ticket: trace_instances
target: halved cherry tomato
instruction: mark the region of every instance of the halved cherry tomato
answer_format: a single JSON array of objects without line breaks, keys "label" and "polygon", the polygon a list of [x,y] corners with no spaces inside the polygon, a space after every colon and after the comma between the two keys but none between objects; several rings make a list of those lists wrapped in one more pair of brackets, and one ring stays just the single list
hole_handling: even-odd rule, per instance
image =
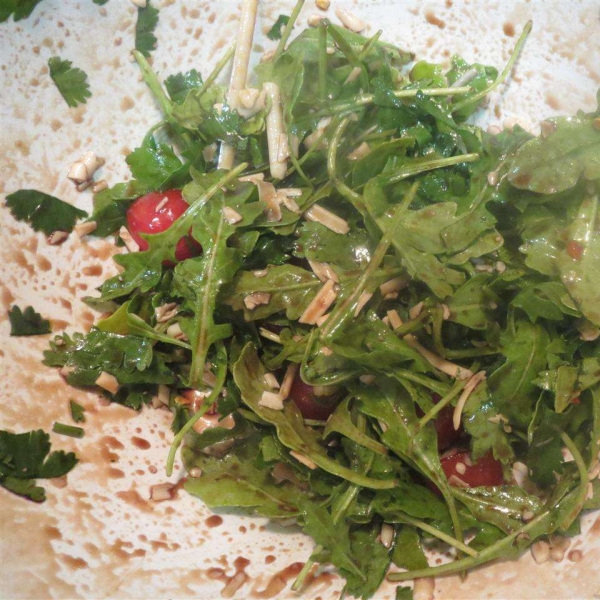
[{"label": "halved cherry tomato", "polygon": [[330,396],[315,396],[314,387],[304,382],[299,375],[296,375],[290,389],[289,398],[294,401],[303,417],[307,419],[320,420],[327,420],[337,406],[339,399],[338,393]]},{"label": "halved cherry tomato", "polygon": [[472,462],[470,452],[466,451],[458,451],[441,458],[441,464],[445,474],[449,481],[450,485],[460,485],[456,478],[470,487],[489,486],[498,486],[504,483],[502,464],[494,458],[491,452],[484,455],[475,463]]},{"label": "halved cherry tomato", "polygon": [[[447,405],[440,411],[434,421],[434,425],[437,433],[438,443],[438,451],[444,451],[457,443],[462,436],[464,432],[463,428],[461,424],[458,430],[454,429],[453,420],[453,416],[454,410],[452,406]],[[436,405],[442,397],[435,393],[431,396]]]},{"label": "halved cherry tomato", "polygon": [[[155,234],[166,230],[186,211],[189,206],[183,198],[180,190],[170,190],[165,192],[153,192],[140,197],[131,204],[126,214],[128,230],[143,252],[148,248],[148,242],[139,235],[142,233]],[[188,234],[182,237],[177,243],[175,255],[177,261],[181,261],[201,254],[203,247]]]},{"label": "halved cherry tomato", "polygon": [[[438,443],[438,451],[442,452],[447,449],[456,444],[463,435],[464,431],[461,424],[458,430],[455,430],[453,424],[453,415],[454,409],[449,405],[441,409],[433,421],[434,426],[436,430]],[[432,399],[435,405],[441,400],[441,396],[436,393],[432,393]],[[418,416],[422,417],[424,413],[417,407]]]}]

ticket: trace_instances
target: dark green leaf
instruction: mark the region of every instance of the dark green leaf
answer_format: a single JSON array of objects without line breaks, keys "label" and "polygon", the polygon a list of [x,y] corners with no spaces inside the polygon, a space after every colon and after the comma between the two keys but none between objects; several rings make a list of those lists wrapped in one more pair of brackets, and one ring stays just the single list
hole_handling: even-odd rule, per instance
[{"label": "dark green leaf", "polygon": [[138,8],[138,16],[135,31],[135,49],[148,58],[150,54],[156,47],[157,39],[154,34],[154,30],[158,22],[159,11],[148,3],[146,6]]},{"label": "dark green leaf", "polygon": [[271,28],[267,33],[267,38],[271,40],[277,40],[281,39],[283,29],[289,21],[289,16],[281,14],[279,16]]},{"label": "dark green leaf", "polygon": [[26,307],[24,311],[19,307],[15,305],[9,310],[8,315],[11,327],[10,336],[22,336],[43,335],[51,332],[50,322],[45,319],[30,306]]},{"label": "dark green leaf", "polygon": [[79,104],[85,104],[87,100],[91,95],[86,73],[80,69],[72,66],[72,62],[68,60],[64,60],[58,57],[53,57],[48,60],[48,65],[50,72],[50,76],[56,85],[59,91],[67,103],[71,107],[75,107]]},{"label": "dark green leaf", "polygon": [[84,407],[72,400],[70,400],[69,403],[71,415],[74,422],[85,422],[85,414],[84,416],[85,411]]},{"label": "dark green leaf", "polygon": [[28,222],[35,231],[41,231],[47,235],[60,231],[71,232],[78,218],[88,217],[86,213],[59,199],[39,191],[28,189],[23,189],[6,196],[7,205],[15,219]]}]

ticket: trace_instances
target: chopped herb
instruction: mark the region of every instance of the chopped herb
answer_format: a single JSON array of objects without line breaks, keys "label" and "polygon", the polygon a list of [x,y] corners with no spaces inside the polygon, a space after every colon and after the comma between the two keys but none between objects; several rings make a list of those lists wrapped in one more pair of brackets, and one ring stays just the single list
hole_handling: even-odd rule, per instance
[{"label": "chopped herb", "polygon": [[11,492],[37,502],[43,502],[45,498],[45,490],[36,484],[36,479],[43,478],[54,478],[62,476],[69,472],[78,461],[75,454],[62,451],[54,451],[50,453],[51,445],[49,440],[50,436],[42,430],[38,430],[19,434],[4,431],[0,431],[0,485]]},{"label": "chopped herb", "polygon": [[135,49],[148,58],[151,52],[155,49],[157,41],[154,30],[158,22],[159,11],[148,3],[146,6],[138,8],[138,15],[135,32]]},{"label": "chopped herb", "polygon": [[50,71],[50,75],[64,99],[70,107],[75,107],[79,104],[85,104],[87,100],[91,95],[86,73],[80,69],[72,66],[72,62],[68,60],[64,60],[58,57],[53,57],[49,59],[48,64]]},{"label": "chopped herb", "polygon": [[29,336],[46,334],[51,332],[50,322],[45,319],[30,306],[23,310],[15,304],[8,313],[11,329],[10,336]]},{"label": "chopped herb", "polygon": [[80,438],[84,437],[84,432],[83,428],[75,426],[68,425],[57,422],[55,422],[52,431],[60,435],[64,435],[69,437]]},{"label": "chopped herb", "polygon": [[267,34],[268,39],[273,40],[280,40],[282,36],[282,31],[289,21],[290,17],[282,14],[281,13]]},{"label": "chopped herb", "polygon": [[85,416],[84,414],[85,410],[83,406],[72,400],[69,401],[70,410],[73,421],[78,422],[85,422]]},{"label": "chopped herb", "polygon": [[15,22],[26,18],[32,13],[35,8],[42,0],[3,0],[0,4],[0,22],[7,21],[12,14]]},{"label": "chopped herb", "polygon": [[6,203],[12,214],[17,220],[28,222],[35,231],[41,231],[47,235],[60,231],[71,232],[78,219],[87,217],[87,213],[55,197],[40,191],[29,189],[23,189],[6,196]]}]

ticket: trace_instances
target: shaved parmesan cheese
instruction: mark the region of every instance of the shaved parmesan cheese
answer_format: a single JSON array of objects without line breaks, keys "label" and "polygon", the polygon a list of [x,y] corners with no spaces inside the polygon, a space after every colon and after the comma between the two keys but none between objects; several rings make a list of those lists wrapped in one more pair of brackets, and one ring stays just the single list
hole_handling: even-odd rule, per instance
[{"label": "shaved parmesan cheese", "polygon": [[317,467],[316,463],[315,463],[309,458],[295,451],[290,451],[290,455],[297,459],[300,462],[312,470],[316,469]]},{"label": "shaved parmesan cheese", "polygon": [[283,400],[279,394],[273,392],[267,391],[263,391],[261,398],[258,403],[261,406],[275,410],[283,410]]},{"label": "shaved parmesan cheese", "polygon": [[301,323],[314,325],[319,317],[323,316],[335,300],[337,296],[337,292],[335,288],[335,282],[329,278],[316,295],[300,317],[299,322]]},{"label": "shaved parmesan cheese", "polygon": [[311,221],[319,223],[336,233],[345,234],[349,232],[349,225],[345,220],[326,209],[315,203],[304,213],[305,218]]},{"label": "shaved parmesan cheese", "polygon": [[112,394],[116,394],[119,389],[119,384],[117,378],[113,375],[107,372],[102,371],[99,376],[95,381],[96,385],[104,389]]}]

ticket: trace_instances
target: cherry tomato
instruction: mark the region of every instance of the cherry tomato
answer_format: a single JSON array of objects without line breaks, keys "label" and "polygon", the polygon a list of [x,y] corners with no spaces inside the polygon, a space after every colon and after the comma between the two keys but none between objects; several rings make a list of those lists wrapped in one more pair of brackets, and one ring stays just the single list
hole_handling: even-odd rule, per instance
[{"label": "cherry tomato", "polygon": [[327,420],[335,409],[339,399],[337,394],[317,397],[312,386],[304,382],[299,375],[296,375],[291,386],[289,396],[295,403],[304,418],[316,420]]},{"label": "cherry tomato", "polygon": [[454,453],[441,458],[441,464],[445,474],[449,481],[450,485],[461,485],[453,478],[455,477],[466,484],[468,487],[491,486],[496,486],[504,484],[503,472],[501,463],[494,458],[491,452],[484,455],[474,464],[470,457],[470,452],[466,451],[458,451]]},{"label": "cherry tomato", "polygon": [[[139,235],[142,233],[155,234],[166,230],[186,211],[189,206],[183,198],[180,190],[170,190],[165,192],[153,192],[140,197],[131,204],[126,214],[128,230],[143,252],[148,248],[148,242]],[[203,248],[190,235],[181,237],[177,244],[175,253],[176,261],[181,261],[201,254]]]},{"label": "cherry tomato", "polygon": [[437,417],[434,421],[434,425],[437,433],[438,443],[438,451],[444,451],[456,444],[463,434],[462,424],[457,431],[454,429],[453,420],[453,415],[454,411],[452,406],[446,406],[439,412]]}]

